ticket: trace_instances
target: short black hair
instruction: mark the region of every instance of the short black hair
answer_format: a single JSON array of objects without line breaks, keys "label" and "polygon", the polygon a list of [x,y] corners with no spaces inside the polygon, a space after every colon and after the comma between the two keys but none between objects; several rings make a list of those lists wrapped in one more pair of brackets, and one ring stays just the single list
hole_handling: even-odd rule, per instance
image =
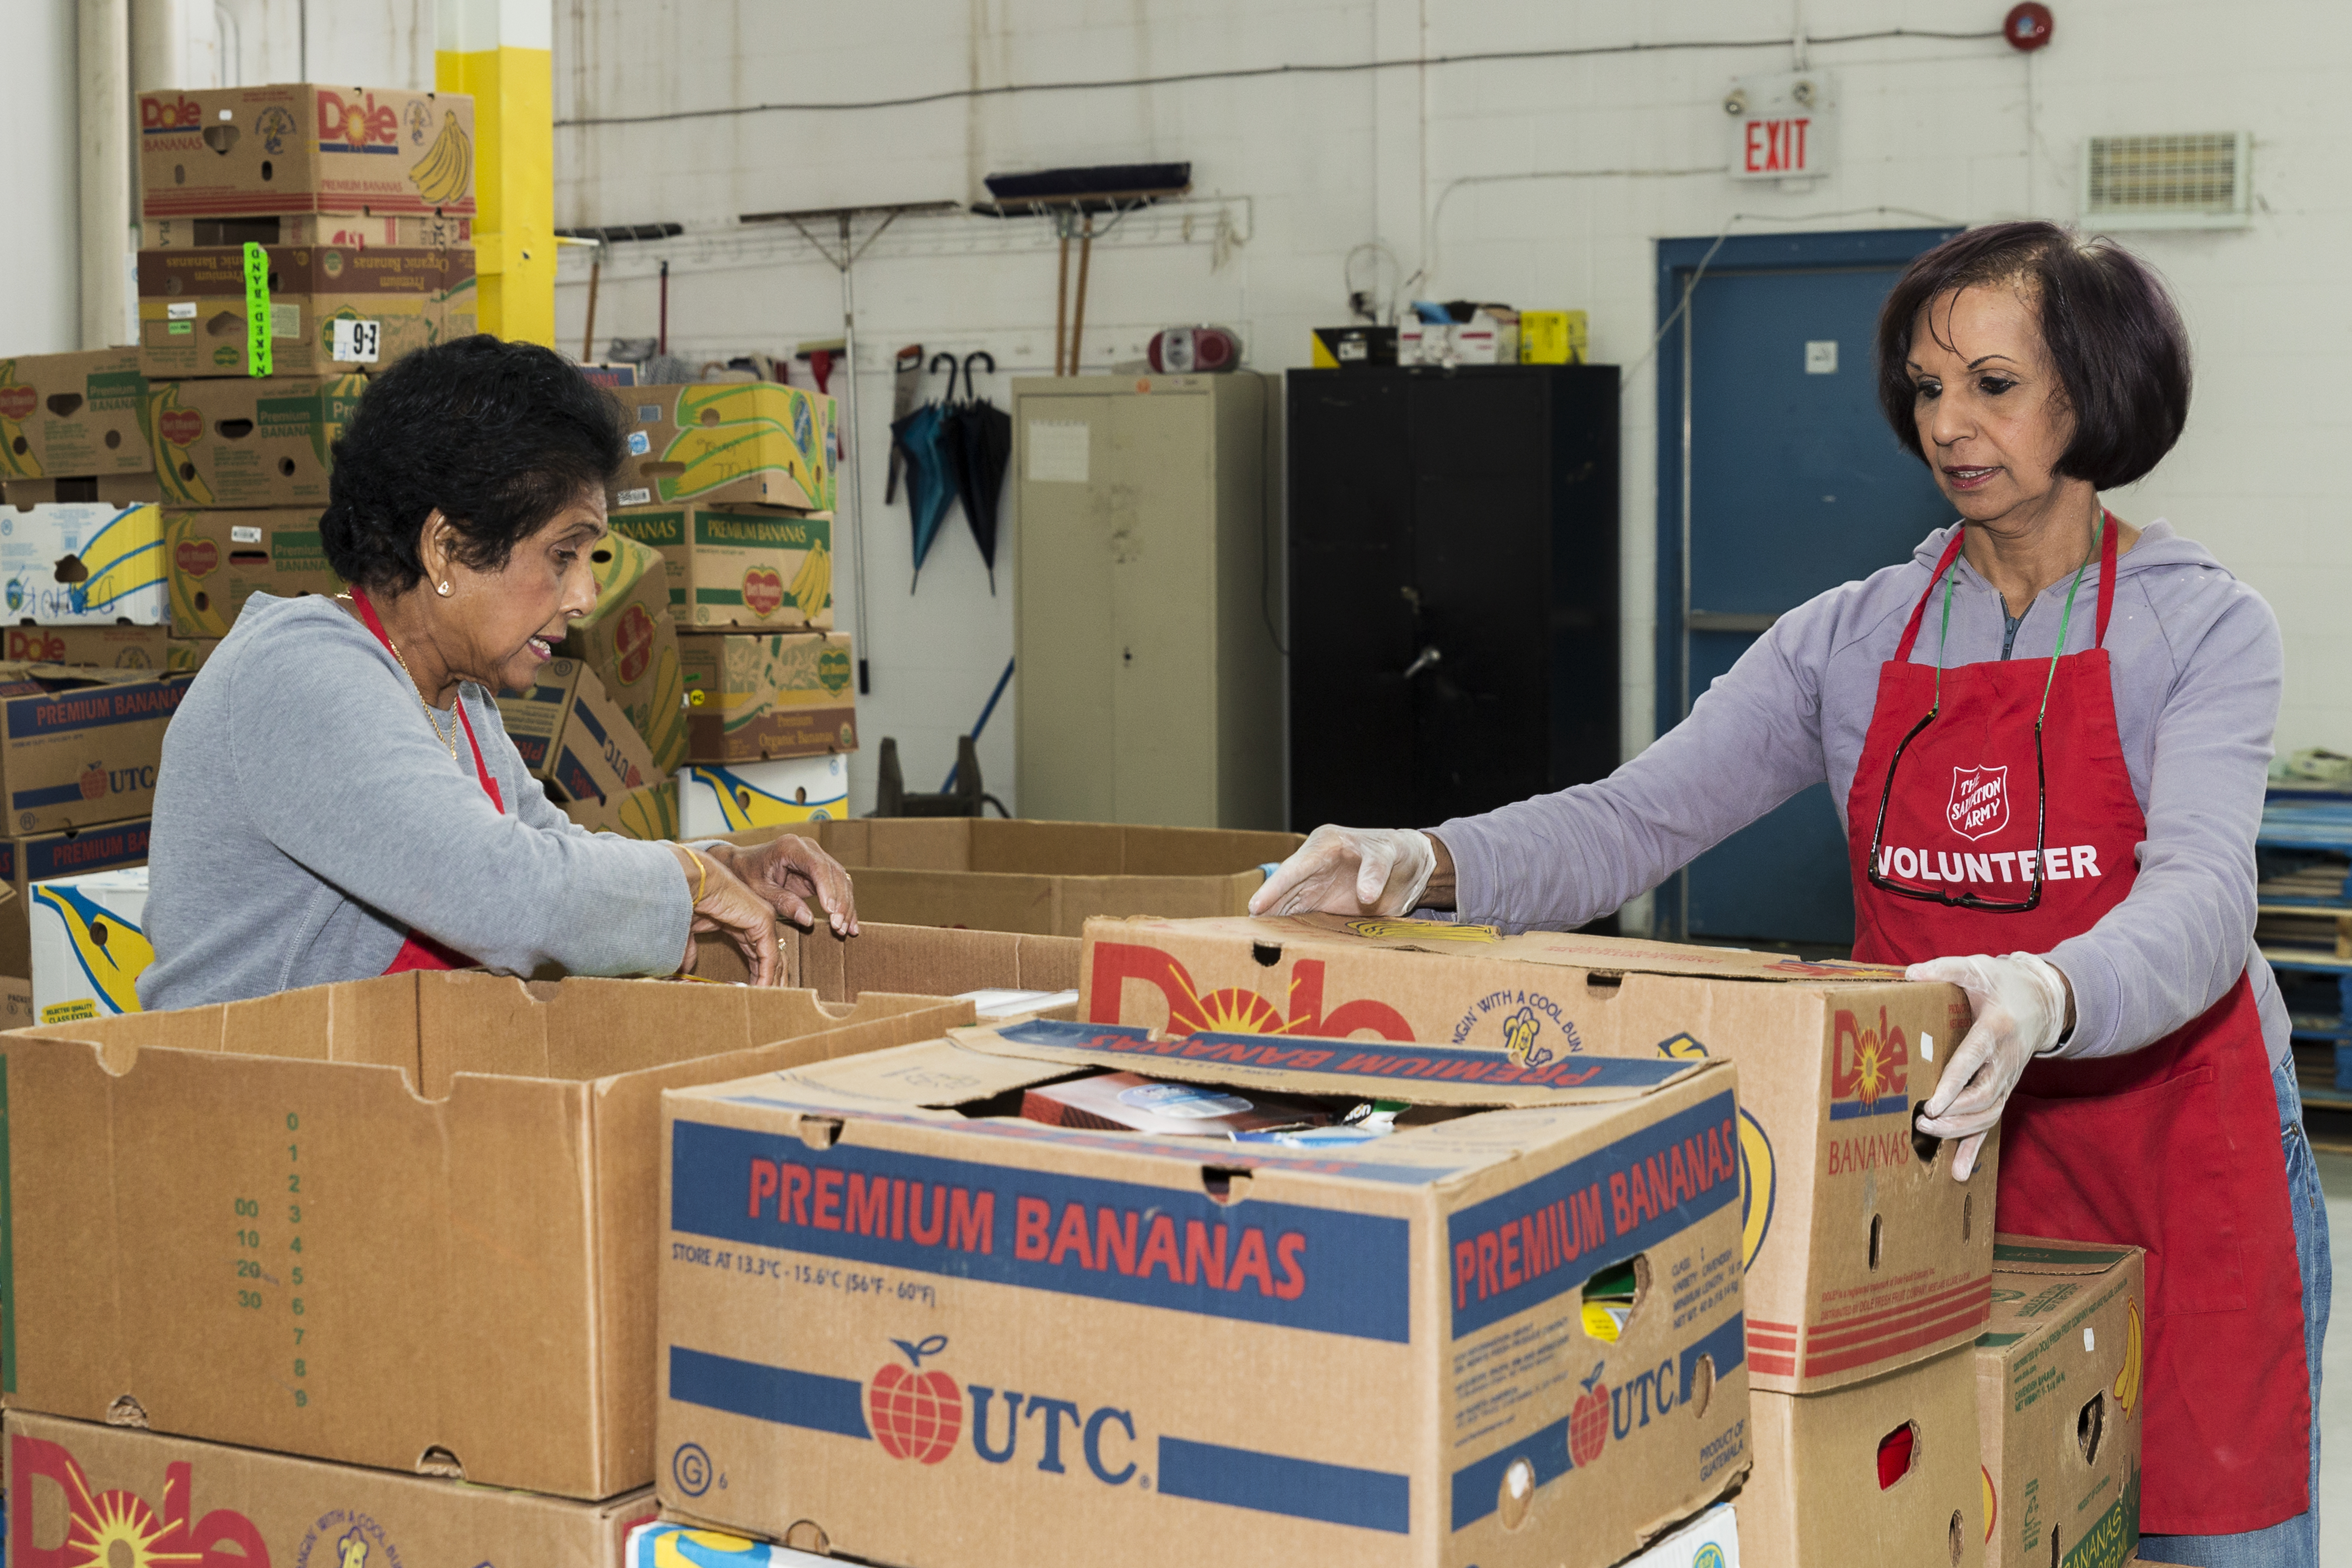
[{"label": "short black hair", "polygon": [[2185,424],[2191,393],[2191,358],[2185,326],[2163,280],[2145,262],[2105,237],[2091,238],[2043,220],[1989,225],[1956,235],[1912,261],[1880,310],[1876,334],[1877,386],[1882,410],[1905,448],[1927,462],[1915,420],[1916,389],[1905,364],[1920,310],[1948,291],[2014,283],[2036,305],[2043,341],[2076,428],[2054,471],[2105,489],[2131,483],[2148,473],[2176,444]]},{"label": "short black hair", "polygon": [[320,524],[329,565],[344,580],[394,595],[408,590],[424,575],[418,547],[424,524],[437,508],[461,535],[460,560],[479,570],[503,568],[515,546],[590,490],[610,490],[626,461],[623,414],[612,395],[549,348],[480,334],[415,351],[373,379],[334,447],[329,504]]}]

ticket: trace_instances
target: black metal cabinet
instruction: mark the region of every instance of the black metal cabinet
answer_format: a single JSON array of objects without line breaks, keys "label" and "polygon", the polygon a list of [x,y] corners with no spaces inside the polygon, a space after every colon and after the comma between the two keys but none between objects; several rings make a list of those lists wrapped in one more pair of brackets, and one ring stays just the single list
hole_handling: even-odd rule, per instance
[{"label": "black metal cabinet", "polygon": [[1286,421],[1292,828],[1303,831],[1325,821],[1369,826],[1424,826],[1606,775],[1620,754],[1618,373],[1614,366],[1516,366],[1289,371]]}]

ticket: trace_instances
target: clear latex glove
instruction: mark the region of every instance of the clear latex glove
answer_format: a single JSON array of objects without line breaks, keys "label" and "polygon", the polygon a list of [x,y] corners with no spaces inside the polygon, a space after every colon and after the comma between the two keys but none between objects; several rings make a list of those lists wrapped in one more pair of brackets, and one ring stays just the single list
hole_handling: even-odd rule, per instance
[{"label": "clear latex glove", "polygon": [[1969,995],[1975,1021],[1946,1065],[1917,1123],[1919,1130],[1939,1139],[1960,1139],[1951,1169],[1955,1181],[1969,1179],[1986,1137],[2000,1121],[2005,1104],[2031,1059],[2054,1050],[2065,1022],[2068,989],[2063,976],[2042,958],[2021,952],[2004,958],[1987,955],[1940,958],[1908,966],[1906,978],[1955,984]]},{"label": "clear latex glove", "polygon": [[1317,827],[1300,848],[1286,860],[1249,900],[1253,915],[1329,912],[1349,915],[1402,916],[1415,909],[1436,868],[1435,851],[1427,836],[1413,830],[1360,829],[1327,825]]}]

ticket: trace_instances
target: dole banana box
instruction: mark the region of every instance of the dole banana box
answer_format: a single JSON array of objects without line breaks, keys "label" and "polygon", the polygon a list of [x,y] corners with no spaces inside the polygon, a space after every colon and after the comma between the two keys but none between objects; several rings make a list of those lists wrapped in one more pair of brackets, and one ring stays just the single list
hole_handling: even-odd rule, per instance
[{"label": "dole banana box", "polygon": [[687,705],[688,756],[697,763],[730,764],[857,749],[851,639],[844,633],[815,633],[771,635],[693,631],[678,637]]},{"label": "dole banana box", "polygon": [[653,841],[680,839],[678,787],[676,780],[667,780],[599,799],[593,796],[583,801],[557,801],[560,807],[571,820],[594,832],[611,832],[625,837]]},{"label": "dole banana box", "polygon": [[614,504],[623,509],[698,501],[710,505],[743,503],[830,514],[835,507],[834,441],[836,401],[829,396],[770,382],[620,387],[613,391],[631,420],[628,465],[615,490]]},{"label": "dole banana box", "polygon": [[1591,1057],[1733,1058],[1742,1062],[1743,1222],[1751,1373],[1759,1388],[1808,1394],[1874,1376],[1973,1341],[1989,1318],[1997,1149],[1990,1142],[1968,1183],[1952,1181],[1948,1150],[1913,1131],[1913,1118],[1969,1019],[1957,988],[1903,982],[1899,969],[1804,962],[1781,955],[1549,932],[1510,936],[1475,923],[1312,918],[1088,921],[1082,1016],[1093,1022],[1345,1037],[1466,1048],[1536,1064]]},{"label": "dole banana box", "polygon": [[274,214],[246,217],[145,218],[142,226],[142,245],[147,248],[183,249],[193,247],[239,247],[246,243],[293,246],[432,247],[472,245],[473,218],[439,215]]},{"label": "dole banana box", "polygon": [[[667,1096],[657,1481],[667,1515],[777,1539],[805,1520],[835,1552],[870,1562],[992,1568],[1118,1561],[1131,1564],[1347,1563],[1587,1568],[1617,1562],[1739,1480],[1750,1459],[1740,1279],[1734,1071],[1727,1061],[1590,1059],[1518,1070],[1491,1053],[1441,1049],[1457,1076],[1428,1074],[1433,1056],[1341,1040],[1193,1036],[1038,1020]],[[1311,1145],[1054,1128],[1009,1114],[1026,1087],[1105,1068],[1136,1071],[1223,1103],[1262,1092],[1345,1107],[1373,1099],[1411,1100],[1410,1126],[1384,1138]],[[1630,1316],[1585,1310],[1583,1289],[1602,1270],[1624,1277]]]},{"label": "dole banana box", "polygon": [[497,700],[502,723],[532,775],[551,784],[560,800],[605,803],[660,779],[649,752],[623,711],[604,693],[601,680],[582,660],[557,657],[541,666],[534,685],[526,690],[500,694]]},{"label": "dole banana box", "polygon": [[[267,247],[266,292],[259,304],[268,326],[272,375],[311,375],[379,369],[419,348],[475,331],[475,258],[473,248],[291,247]],[[143,250],[138,254],[140,370],[151,379],[248,375],[250,302],[241,247]]]},{"label": "dole banana box", "polygon": [[6,1415],[7,1562],[28,1568],[66,1568],[69,1564],[236,1564],[260,1568],[389,1568],[401,1563],[530,1564],[535,1568],[616,1568],[629,1531],[653,1516],[656,1506],[646,1489],[592,1504],[488,1489],[452,1479],[413,1477],[220,1446],[147,1431],[61,1419],[12,1408]]},{"label": "dole banana box", "polygon": [[[148,390],[134,347],[0,359],[0,480],[12,482],[43,478],[137,475],[152,466],[144,453],[143,407]],[[33,495],[30,500],[67,499]]]},{"label": "dole banana box", "polygon": [[1943,1568],[1979,1568],[1986,1563],[1984,1473],[1978,1461],[1973,1353],[1965,1347],[1859,1384],[1800,1397],[1757,1389],[1752,1401],[1754,1469],[1738,1502],[1740,1556],[1745,1568],[1811,1568],[1835,1563],[1905,1563]]},{"label": "dole banana box", "polygon": [[0,508],[0,602],[8,621],[51,626],[164,626],[170,620],[160,508],[151,502],[123,508],[103,503],[55,503],[22,509]]},{"label": "dole banana box", "polygon": [[168,627],[113,625],[59,627],[13,626],[5,628],[5,639],[0,639],[0,657],[7,661],[83,666],[161,672],[172,668]]},{"label": "dole banana box", "polygon": [[82,476],[0,480],[0,501],[20,509],[49,503],[107,503],[119,507],[162,502],[162,486],[153,472],[152,452],[138,473],[115,473]]},{"label": "dole banana box", "polygon": [[253,87],[142,91],[137,97],[142,218],[195,219],[299,213],[471,216],[476,214],[474,100],[468,94],[278,83]]},{"label": "dole banana box", "polygon": [[171,629],[173,638],[215,640],[227,635],[248,598],[257,591],[289,599],[308,593],[333,596],[347,586],[326,562],[318,509],[276,509],[228,511],[166,508],[163,513],[164,557],[170,592]]},{"label": "dole banana box", "polygon": [[0,664],[0,795],[5,795],[9,824],[18,834],[34,835],[145,817],[151,813],[164,731],[186,690],[185,679],[164,673],[76,666]]},{"label": "dole banana box", "polygon": [[689,505],[614,510],[610,527],[658,550],[666,562],[672,616],[681,628],[737,627],[830,630],[833,626],[832,519],[747,507],[721,508]]},{"label": "dole banana box", "polygon": [[33,883],[29,910],[34,1016],[40,1023],[60,1023],[142,1010],[135,983],[154,956],[143,926],[148,893],[148,868],[142,865]]},{"label": "dole banana box", "polygon": [[660,554],[652,548],[615,531],[591,551],[591,565],[598,586],[598,599],[589,615],[572,623],[561,651],[589,665],[649,749],[657,770],[665,774],[676,769],[687,755],[688,731],[678,638],[669,616],[666,570]]},{"label": "dole banana box", "polygon": [[[49,833],[0,837],[0,884],[10,895],[0,899],[0,973],[30,975],[32,970],[29,917],[32,884],[117,868],[143,866],[149,850],[150,823],[142,818]],[[30,1010],[30,981],[26,980],[26,1023],[36,1021]]]},{"label": "dole banana box", "polygon": [[1989,1568],[2016,1568],[2055,1561],[2074,1568],[2117,1568],[2132,1560],[2138,1538],[2146,1310],[2145,1254],[2136,1247],[2003,1235],[1995,1240],[1992,1321],[1975,1348],[1976,1394],[1986,1494],[1984,1524]]},{"label": "dole banana box", "polygon": [[188,1437],[399,1472],[461,1472],[469,1481],[581,1499],[605,1499],[652,1481],[656,1352],[653,1278],[659,1229],[660,1090],[935,1037],[974,1016],[970,1003],[866,993],[854,1006],[823,1006],[809,991],[583,978],[533,984],[478,972],[398,974],[184,1011],[127,1013],[0,1035],[8,1100],[10,1249],[0,1249],[0,1395],[9,1406],[80,1420],[136,1419]]},{"label": "dole banana box", "polygon": [[321,377],[212,378],[152,384],[149,390],[147,428],[152,442],[154,468],[168,505],[191,509],[324,507],[333,445],[366,388],[366,379],[358,374]]},{"label": "dole banana box", "polygon": [[838,752],[819,756],[722,765],[689,765],[678,773],[681,819],[688,837],[718,837],[755,828],[847,818],[849,814],[846,757]]}]

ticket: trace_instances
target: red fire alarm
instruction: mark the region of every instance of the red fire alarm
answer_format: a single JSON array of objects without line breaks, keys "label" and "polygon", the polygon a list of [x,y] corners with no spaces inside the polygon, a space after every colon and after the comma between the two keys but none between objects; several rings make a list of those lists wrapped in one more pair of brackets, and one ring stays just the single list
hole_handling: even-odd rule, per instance
[{"label": "red fire alarm", "polygon": [[2030,52],[2046,46],[2051,40],[2054,20],[2050,8],[2037,0],[2024,0],[2009,10],[2003,24],[2003,35],[2011,47],[2021,52]]}]

